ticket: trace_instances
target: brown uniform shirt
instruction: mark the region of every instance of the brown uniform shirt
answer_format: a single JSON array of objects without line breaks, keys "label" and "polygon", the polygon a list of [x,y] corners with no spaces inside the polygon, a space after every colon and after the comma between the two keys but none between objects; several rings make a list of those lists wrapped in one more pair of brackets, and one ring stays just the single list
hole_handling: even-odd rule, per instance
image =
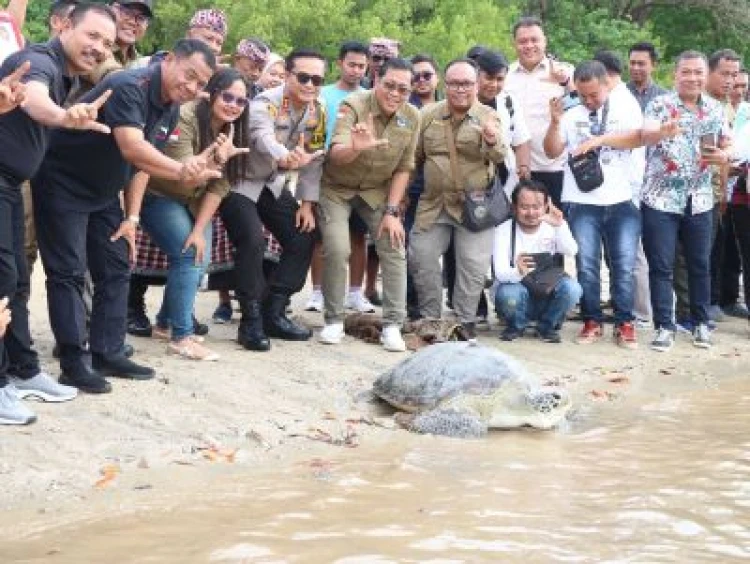
[{"label": "brown uniform shirt", "polygon": [[[476,101],[459,123],[451,120],[447,102],[442,101],[422,108],[419,141],[416,154],[417,164],[424,164],[424,190],[419,199],[415,224],[418,229],[427,229],[435,222],[443,209],[458,222],[462,222],[464,191],[485,191],[495,175],[495,164],[504,161],[507,146],[502,136],[503,129],[497,111]],[[455,141],[460,186],[456,186],[452,173],[446,131],[447,127]],[[486,123],[493,123],[498,133],[497,143],[491,147],[483,140],[481,129]]]},{"label": "brown uniform shirt", "polygon": [[331,146],[338,144],[346,146],[351,145],[351,129],[354,124],[367,121],[371,114],[373,118],[376,137],[388,139],[389,143],[387,147],[380,147],[361,152],[350,164],[334,164],[328,158],[324,164],[321,186],[324,195],[334,201],[345,201],[359,195],[373,210],[383,205],[387,199],[393,174],[399,172],[411,172],[415,167],[415,153],[419,129],[419,111],[409,104],[405,104],[390,118],[384,115],[378,104],[373,91],[362,91],[348,96],[340,105]]},{"label": "brown uniform shirt", "polygon": [[[172,133],[164,151],[167,156],[178,161],[185,161],[200,153],[200,142],[198,122],[196,114],[196,101],[181,105],[178,126]],[[202,196],[207,192],[213,193],[222,198],[230,192],[230,185],[226,178],[222,178],[211,180],[207,184],[193,188],[182,188],[177,181],[151,177],[148,186],[149,191],[155,194],[172,198],[188,205],[194,214],[197,210]]]}]

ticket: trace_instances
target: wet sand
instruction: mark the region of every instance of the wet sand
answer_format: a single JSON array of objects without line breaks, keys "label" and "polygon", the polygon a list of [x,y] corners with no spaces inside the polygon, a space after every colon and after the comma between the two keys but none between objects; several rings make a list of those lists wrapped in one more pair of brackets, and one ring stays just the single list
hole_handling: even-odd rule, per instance
[{"label": "wet sand", "polygon": [[[162,515],[171,507],[197,510],[238,495],[245,505],[255,497],[253,488],[266,494],[285,487],[312,495],[319,486],[314,478],[300,485],[295,480],[318,473],[316,464],[354,465],[361,476],[389,461],[408,459],[409,452],[430,450],[427,471],[455,475],[450,465],[435,469],[442,452],[455,466],[468,456],[479,457],[480,467],[490,465],[509,447],[520,464],[528,454],[530,471],[547,468],[546,454],[564,460],[572,437],[616,430],[597,447],[613,453],[607,463],[611,470],[627,467],[630,460],[664,448],[676,468],[701,456],[698,450],[673,448],[680,425],[664,426],[664,417],[680,422],[686,402],[700,414],[691,420],[696,430],[709,426],[722,414],[703,408],[703,401],[726,402],[739,393],[750,395],[750,343],[747,324],[733,319],[720,324],[711,351],[696,350],[684,335],[668,355],[647,350],[647,332],[640,333],[641,348],[634,352],[616,348],[610,339],[585,347],[571,343],[579,324],[566,324],[563,345],[542,344],[530,338],[509,345],[498,341],[496,325],[479,340],[516,356],[544,381],[557,382],[569,388],[578,406],[569,427],[553,433],[516,432],[494,433],[487,440],[458,445],[454,440],[415,436],[393,427],[390,410],[367,399],[372,379],[404,357],[347,337],[341,346],[274,341],[271,353],[250,353],[232,343],[237,327],[212,325],[208,344],[223,356],[218,363],[195,363],[166,356],[164,342],[131,338],[140,359],[158,369],[157,379],[149,382],[113,381],[114,393],[102,397],[83,396],[65,405],[32,404],[40,420],[30,427],[0,429],[0,509],[0,561],[47,561],[39,547],[48,547],[50,561],[100,561],[95,552],[75,558],[68,550],[55,553],[63,531],[113,518],[116,529],[140,531],[138,523],[150,523],[144,515],[155,514],[153,527],[164,527],[162,541],[169,537],[169,525]],[[51,372],[58,373],[51,357],[51,337],[46,320],[44,288],[37,275],[32,306],[32,327],[38,348]],[[744,454],[731,453],[747,465],[746,420],[722,428],[719,437],[729,445],[744,446]],[[575,473],[567,470],[558,481],[545,469],[550,488],[574,489],[579,481]],[[627,428],[632,423],[642,436],[653,426],[660,434],[644,442],[629,443]],[[199,295],[198,316],[208,319],[215,305],[214,294]],[[157,561],[202,562],[211,554],[203,550]],[[322,323],[320,314],[302,313],[301,318],[318,329]],[[150,312],[155,311],[161,289],[149,291]],[[436,543],[449,556],[457,545],[444,539]],[[366,512],[376,499],[364,497],[356,510]],[[274,561],[266,556],[283,554],[278,543],[259,561]],[[127,534],[114,547],[129,555]],[[745,512],[739,522],[750,523],[750,509],[745,491]],[[295,310],[300,312],[306,291],[295,299]],[[480,470],[476,481],[486,483],[490,477]],[[333,561],[323,557],[291,561]],[[540,531],[550,525],[540,516]],[[396,506],[396,494],[384,500]],[[611,558],[617,554],[603,551],[600,557]],[[213,511],[207,518],[214,519],[224,512]],[[748,549],[748,537],[740,535],[739,539]],[[523,481],[514,484],[513,491],[524,486]],[[542,455],[533,450],[543,444]]]}]

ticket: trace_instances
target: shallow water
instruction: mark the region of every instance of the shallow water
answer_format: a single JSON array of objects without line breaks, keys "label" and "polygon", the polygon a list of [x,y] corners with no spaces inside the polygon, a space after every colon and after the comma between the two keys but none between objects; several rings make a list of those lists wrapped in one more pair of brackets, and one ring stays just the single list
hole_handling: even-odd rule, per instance
[{"label": "shallow water", "polygon": [[391,562],[737,562],[750,559],[750,380],[713,389],[585,408],[559,432],[499,432],[482,441],[461,441],[395,433],[391,444],[336,451],[337,458],[304,460],[272,474],[248,475],[231,490],[221,483],[212,501],[187,508],[159,509],[51,532],[0,547],[1,562],[89,563],[290,562],[382,563]]}]

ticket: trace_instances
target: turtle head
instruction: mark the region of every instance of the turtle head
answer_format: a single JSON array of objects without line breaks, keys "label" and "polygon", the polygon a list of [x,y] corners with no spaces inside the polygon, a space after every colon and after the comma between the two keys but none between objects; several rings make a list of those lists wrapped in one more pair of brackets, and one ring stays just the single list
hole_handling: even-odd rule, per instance
[{"label": "turtle head", "polygon": [[526,426],[542,429],[550,429],[560,424],[573,405],[569,394],[565,389],[556,387],[543,387],[525,391],[512,397],[506,396],[505,401],[496,401],[492,407],[492,412],[489,422],[489,428],[512,428]]}]

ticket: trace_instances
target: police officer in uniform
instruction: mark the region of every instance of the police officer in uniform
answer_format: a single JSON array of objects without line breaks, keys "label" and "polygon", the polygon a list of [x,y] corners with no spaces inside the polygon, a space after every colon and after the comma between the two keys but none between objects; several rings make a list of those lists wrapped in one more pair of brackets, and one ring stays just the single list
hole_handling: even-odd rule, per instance
[{"label": "police officer in uniform", "polygon": [[[309,340],[311,332],[288,319],[285,314],[288,298],[304,286],[312,255],[316,225],[312,206],[318,199],[322,166],[322,151],[325,140],[325,117],[323,108],[318,99],[326,68],[325,58],[315,51],[295,50],[286,59],[287,78],[284,85],[261,93],[251,102],[249,120],[250,154],[248,179],[234,186],[219,209],[229,237],[235,248],[236,295],[241,307],[242,317],[237,341],[248,350],[265,351],[270,349],[269,337],[298,341]],[[284,248],[272,279],[265,281],[262,267],[265,245],[262,230],[264,224]]]},{"label": "police officer in uniform", "polygon": [[411,87],[413,71],[410,63],[400,58],[394,58],[385,62],[379,72],[379,79],[373,90],[353,94],[341,103],[328,158],[324,166],[320,204],[320,227],[323,239],[324,265],[323,290],[325,305],[325,327],[320,335],[320,341],[327,344],[338,344],[343,337],[344,295],[346,288],[346,272],[350,251],[348,232],[348,218],[354,209],[368,226],[372,238],[376,243],[383,271],[383,325],[382,344],[389,351],[403,351],[406,347],[399,331],[405,317],[406,276],[405,235],[400,216],[400,207],[412,171],[419,127],[419,112],[407,102]]}]

